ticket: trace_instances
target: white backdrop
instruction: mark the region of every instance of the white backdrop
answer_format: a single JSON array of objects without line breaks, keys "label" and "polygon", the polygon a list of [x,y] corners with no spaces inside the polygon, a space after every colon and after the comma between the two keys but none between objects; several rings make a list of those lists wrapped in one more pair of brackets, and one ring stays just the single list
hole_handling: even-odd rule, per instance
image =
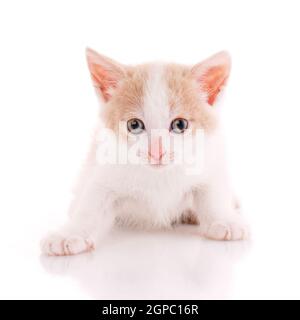
[{"label": "white backdrop", "polygon": [[[299,200],[300,158],[299,146],[300,128],[299,76],[300,72],[299,21],[300,1],[217,1],[213,0],[201,1],[115,1],[12,1],[0,1],[0,138],[1,144],[0,191],[0,298],[260,298],[300,298],[300,269],[299,240],[300,206]],[[40,258],[39,239],[50,229],[64,221],[72,185],[84,156],[96,118],[98,106],[87,69],[84,52],[87,45],[123,63],[138,63],[150,60],[164,60],[193,64],[224,48],[232,53],[233,67],[222,112],[225,126],[231,171],[234,184],[252,228],[253,238],[252,243],[211,243],[182,232],[168,234],[119,232],[107,239],[107,243],[94,254],[70,258],[48,259]]]}]

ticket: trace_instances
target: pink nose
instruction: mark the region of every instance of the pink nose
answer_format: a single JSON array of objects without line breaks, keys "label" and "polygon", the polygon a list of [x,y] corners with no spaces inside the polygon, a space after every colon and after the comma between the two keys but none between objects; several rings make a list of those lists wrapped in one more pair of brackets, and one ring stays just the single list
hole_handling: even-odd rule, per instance
[{"label": "pink nose", "polygon": [[163,156],[167,153],[165,151],[163,152],[159,152],[155,153],[154,151],[154,153],[150,152],[148,153],[149,157],[150,158],[158,162],[162,160]]},{"label": "pink nose", "polygon": [[156,138],[151,141],[150,150],[149,148],[148,154],[149,158],[157,162],[160,162],[165,154],[167,153],[165,152],[167,151],[163,150],[162,143],[162,139],[160,138]]}]

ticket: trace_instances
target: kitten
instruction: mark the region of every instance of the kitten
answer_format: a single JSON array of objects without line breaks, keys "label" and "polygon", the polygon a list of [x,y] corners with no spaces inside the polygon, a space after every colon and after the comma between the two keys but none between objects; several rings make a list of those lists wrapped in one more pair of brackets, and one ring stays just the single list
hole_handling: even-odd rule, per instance
[{"label": "kitten", "polygon": [[[81,253],[94,249],[97,241],[109,231],[114,224],[123,224],[145,228],[168,228],[179,222],[187,222],[195,224],[199,235],[210,239],[221,240],[240,240],[247,237],[248,229],[236,206],[227,175],[217,110],[214,105],[228,78],[231,64],[229,55],[225,52],[221,52],[192,67],[176,64],[151,63],[137,66],[124,66],[87,48],[87,60],[93,82],[102,104],[99,124],[70,209],[70,218],[67,224],[57,232],[49,235],[42,243],[42,251],[49,255],[69,255]],[[195,156],[195,147],[201,160],[193,167],[200,170],[190,171],[191,163],[182,162],[182,156]],[[116,146],[118,150],[114,155],[111,162],[104,162],[102,156]],[[186,145],[190,142],[191,149],[175,148],[176,140],[184,137]],[[115,139],[103,142],[106,131],[115,134]],[[122,155],[122,162],[115,154]],[[130,153],[134,161],[128,161]],[[105,152],[100,148],[106,146]]]}]

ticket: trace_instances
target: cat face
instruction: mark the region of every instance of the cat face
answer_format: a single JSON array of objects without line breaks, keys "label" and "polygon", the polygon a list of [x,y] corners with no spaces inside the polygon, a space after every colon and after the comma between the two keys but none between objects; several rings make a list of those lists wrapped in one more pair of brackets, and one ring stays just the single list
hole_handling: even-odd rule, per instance
[{"label": "cat face", "polygon": [[[198,130],[208,133],[214,130],[217,124],[216,112],[213,107],[218,94],[228,78],[230,69],[230,58],[226,52],[222,52],[192,67],[174,64],[153,63],[135,66],[124,66],[87,48],[87,59],[93,82],[97,92],[103,103],[102,116],[105,126],[111,129],[120,137],[119,142],[126,145],[131,155],[145,164],[156,168],[184,161],[183,157],[189,153],[195,152],[195,137]],[[183,145],[193,146],[188,151]]]}]

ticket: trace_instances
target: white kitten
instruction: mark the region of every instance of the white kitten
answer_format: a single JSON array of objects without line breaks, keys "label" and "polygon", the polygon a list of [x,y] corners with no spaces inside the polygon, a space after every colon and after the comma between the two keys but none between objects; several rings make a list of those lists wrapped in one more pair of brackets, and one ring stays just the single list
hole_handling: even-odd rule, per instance
[{"label": "white kitten", "polygon": [[[67,224],[56,233],[49,235],[42,243],[43,252],[50,255],[67,255],[76,254],[94,249],[98,238],[106,234],[115,223],[124,224],[146,228],[155,227],[171,227],[174,223],[189,222],[196,224],[199,235],[216,240],[240,240],[247,236],[247,228],[237,210],[227,177],[223,146],[218,121],[218,113],[213,106],[220,91],[225,84],[230,72],[230,58],[226,52],[219,53],[193,67],[174,64],[163,64],[155,63],[136,66],[123,66],[89,49],[87,49],[87,59],[93,81],[102,103],[102,107],[99,125],[70,210],[70,218]],[[104,127],[116,136],[107,143]],[[202,160],[193,164],[183,160],[187,158]],[[101,156],[111,154],[110,161],[105,162]],[[182,144],[176,144],[180,139],[184,139]]]}]

